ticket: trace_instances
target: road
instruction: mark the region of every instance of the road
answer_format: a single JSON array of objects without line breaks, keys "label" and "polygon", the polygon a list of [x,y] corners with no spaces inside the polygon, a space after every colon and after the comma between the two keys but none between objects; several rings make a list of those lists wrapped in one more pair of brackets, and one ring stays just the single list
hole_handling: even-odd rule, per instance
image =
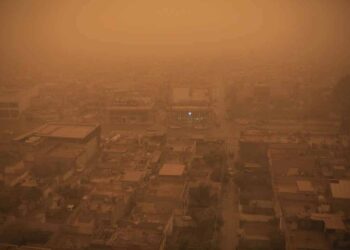
[{"label": "road", "polygon": [[[221,200],[221,205],[223,221],[224,223],[221,229],[220,240],[220,246],[221,250],[232,250],[236,248],[237,244],[237,232],[239,220],[238,219],[238,203],[236,189],[234,183],[230,180],[226,187]],[[224,85],[220,85],[217,94],[218,94],[217,99],[216,108],[215,110],[220,127],[218,128],[217,132],[219,136],[226,139],[227,151],[234,154],[234,159],[230,159],[228,163],[232,167],[234,162],[238,154],[238,141],[240,130],[237,125],[233,122],[227,121],[226,117],[225,90]]]}]

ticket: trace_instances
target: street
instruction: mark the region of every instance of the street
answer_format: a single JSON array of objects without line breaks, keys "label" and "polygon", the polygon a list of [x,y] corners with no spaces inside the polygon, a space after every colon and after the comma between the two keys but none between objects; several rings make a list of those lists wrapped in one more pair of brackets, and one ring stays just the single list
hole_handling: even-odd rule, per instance
[{"label": "street", "polygon": [[[221,201],[222,216],[223,220],[223,225],[221,229],[220,242],[220,246],[222,250],[231,250],[236,248],[238,241],[237,243],[238,215],[238,204],[235,184],[230,180],[226,185]],[[233,167],[234,162],[238,154],[238,140],[240,132],[239,128],[235,124],[234,122],[229,121],[225,118],[226,114],[225,91],[223,83],[219,88],[217,100],[216,110],[215,110],[220,127],[217,132],[219,136],[226,140],[226,148],[228,153],[232,153],[234,156],[234,158],[228,160],[228,165]]]}]

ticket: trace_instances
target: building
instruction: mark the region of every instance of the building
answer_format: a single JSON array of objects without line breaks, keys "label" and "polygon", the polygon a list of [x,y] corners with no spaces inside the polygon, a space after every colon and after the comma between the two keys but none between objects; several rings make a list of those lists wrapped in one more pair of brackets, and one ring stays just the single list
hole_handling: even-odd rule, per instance
[{"label": "building", "polygon": [[68,151],[63,148],[68,145],[72,146],[75,145],[81,148],[77,150],[83,150],[84,158],[88,161],[92,159],[98,153],[99,149],[101,130],[101,125],[75,124],[48,123],[30,132],[15,138],[15,141],[18,143],[22,153],[25,155],[29,153],[37,152],[38,149],[60,144],[62,145],[60,151],[56,152],[57,154]]},{"label": "building", "polygon": [[87,195],[85,199],[82,203],[77,214],[71,224],[71,230],[76,233],[83,234],[87,234],[91,235],[95,230],[98,226],[104,225],[102,226],[106,227],[113,226],[123,218],[130,208],[131,197],[132,193],[122,188],[117,184],[112,186],[108,184],[108,185],[101,184],[96,186],[91,192],[91,193]]},{"label": "building", "polygon": [[172,89],[172,92],[171,101],[173,105],[179,105],[183,106],[192,105],[198,106],[209,105],[212,101],[212,94],[210,89],[206,88],[197,88],[181,87],[177,87]]},{"label": "building", "polygon": [[160,179],[173,180],[178,180],[182,181],[184,180],[185,172],[185,165],[181,164],[177,164],[167,163],[168,164],[164,164],[159,171],[159,175],[158,173]]},{"label": "building", "polygon": [[75,166],[77,171],[80,171],[85,168],[87,163],[89,159],[87,158],[88,156],[85,152],[85,150],[83,146],[77,145],[70,145],[58,144],[46,153],[46,157],[52,160],[55,160],[63,162],[69,163]]},{"label": "building", "polygon": [[108,241],[106,245],[110,247],[109,249],[121,250],[128,249],[159,250],[165,249],[165,245],[163,233],[161,230],[139,228],[136,226],[132,227],[119,227]]},{"label": "building", "polygon": [[174,122],[180,124],[186,125],[189,126],[193,126],[201,124],[205,124],[211,120],[213,115],[211,111],[211,108],[206,106],[172,106],[169,111],[169,119]]},{"label": "building", "polygon": [[170,106],[168,110],[168,122],[170,127],[179,127],[202,128],[206,128],[211,125],[214,117],[214,113],[212,109],[212,94],[210,89],[206,88],[197,88],[180,87],[172,89],[171,98],[171,102]]},{"label": "building", "polygon": [[[59,183],[67,181],[71,177],[73,176],[75,172],[82,172],[86,167],[89,160],[87,155],[84,146],[71,144],[66,144],[60,143],[58,144],[54,144],[43,148],[36,151],[31,155],[34,158],[26,157],[26,163],[27,167],[33,166],[32,167],[36,166],[40,168],[45,166],[46,169],[60,169],[59,173],[56,177],[56,181]],[[36,173],[40,175],[41,170],[37,170]],[[56,172],[55,170],[51,172]]]},{"label": "building", "polygon": [[113,106],[106,109],[108,110],[109,122],[112,124],[129,124],[134,125],[152,123],[154,120],[154,110],[152,106],[139,106],[135,107],[123,106]]},{"label": "building", "polygon": [[126,170],[122,177],[120,181],[125,185],[129,185],[133,186],[134,185],[138,185],[142,183],[145,177],[146,173],[145,171],[135,170]]},{"label": "building", "polygon": [[15,164],[14,165],[5,167],[4,170],[3,177],[5,185],[12,186],[14,186],[20,183],[25,180],[25,179],[29,174],[29,172],[26,168],[23,161],[20,161]]},{"label": "building", "polygon": [[143,96],[143,94],[136,91],[126,91],[121,93],[118,92],[113,94],[110,100],[108,101],[106,109],[108,121],[111,125],[142,125],[151,124],[154,122],[155,118],[154,102],[151,97]]},{"label": "building", "polygon": [[333,182],[330,183],[330,187],[331,195],[333,200],[332,205],[335,211],[341,211],[347,214],[348,216],[350,213],[350,180],[347,180],[344,179]]},{"label": "building", "polygon": [[31,99],[36,95],[37,95],[37,88],[33,87],[35,88],[24,89],[26,90],[10,89],[0,90],[0,119],[18,119],[23,113],[25,111],[29,108]]}]

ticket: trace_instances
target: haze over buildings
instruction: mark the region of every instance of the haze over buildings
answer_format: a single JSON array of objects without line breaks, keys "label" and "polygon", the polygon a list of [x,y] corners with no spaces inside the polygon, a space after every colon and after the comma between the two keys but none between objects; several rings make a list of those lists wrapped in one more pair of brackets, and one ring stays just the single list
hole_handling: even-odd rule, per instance
[{"label": "haze over buildings", "polygon": [[337,0],[280,1],[268,0],[151,0],[147,1],[135,0],[1,0],[0,5],[0,249],[47,250],[220,250],[350,250],[350,50],[350,2]]},{"label": "haze over buildings", "polygon": [[149,57],[156,58],[177,57],[185,61],[184,57],[224,57],[228,55],[243,57],[253,61],[255,57],[260,61],[306,61],[315,63],[327,61],[338,64],[348,63],[349,53],[347,42],[349,38],[348,26],[350,9],[348,1],[287,1],[279,2],[266,0],[260,1],[245,1],[241,0],[231,1],[201,1],[197,0],[183,1],[120,1],[98,0],[88,1],[84,0],[47,2],[42,0],[3,0],[1,4],[1,53],[13,62],[44,66],[57,64],[71,67],[77,64],[98,62],[104,66],[112,62],[117,62],[124,58],[135,58],[152,61]]}]

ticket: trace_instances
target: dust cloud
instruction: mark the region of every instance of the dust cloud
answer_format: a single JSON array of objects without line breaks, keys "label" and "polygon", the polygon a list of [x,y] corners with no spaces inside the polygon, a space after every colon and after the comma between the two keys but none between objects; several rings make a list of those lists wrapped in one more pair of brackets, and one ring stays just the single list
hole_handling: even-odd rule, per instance
[{"label": "dust cloud", "polygon": [[294,250],[302,249],[350,250],[350,0],[31,0],[0,0],[0,249],[37,250]]},{"label": "dust cloud", "polygon": [[87,0],[66,1],[19,0],[13,1],[3,0],[1,4],[1,48],[4,55],[27,61],[33,59],[38,63],[54,62],[67,60],[90,61],[97,59],[101,62],[115,60],[119,58],[141,58],[145,60],[168,57],[189,58],[193,56],[202,57],[213,57],[238,56],[255,60],[277,60],[281,62],[293,60],[312,62],[347,63],[349,55],[347,43],[349,39],[348,25],[350,4],[346,1],[244,1],[240,0],[232,1],[199,1],[192,0],[186,1],[133,1]]}]

